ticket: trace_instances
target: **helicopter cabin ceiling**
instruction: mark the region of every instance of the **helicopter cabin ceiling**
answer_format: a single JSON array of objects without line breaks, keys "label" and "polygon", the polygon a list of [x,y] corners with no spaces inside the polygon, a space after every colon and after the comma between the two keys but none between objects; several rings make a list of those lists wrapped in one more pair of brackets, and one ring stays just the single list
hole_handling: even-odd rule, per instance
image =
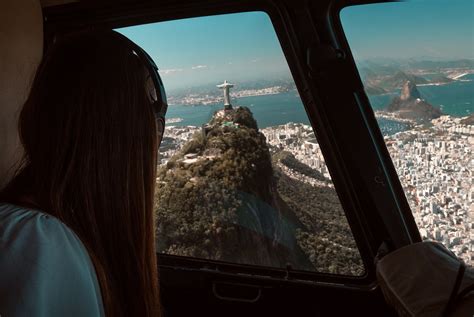
[{"label": "helicopter cabin ceiling", "polygon": [[40,0],[41,5],[43,8],[57,6],[65,5],[73,3],[86,3],[90,5],[100,5],[106,3],[110,3],[114,4],[130,2],[147,2],[147,0],[143,1],[144,0],[115,0],[117,1],[111,0]]},{"label": "helicopter cabin ceiling", "polygon": [[41,5],[44,9],[44,7],[49,7],[61,5],[67,4],[75,2],[79,2],[79,0],[41,0]]}]

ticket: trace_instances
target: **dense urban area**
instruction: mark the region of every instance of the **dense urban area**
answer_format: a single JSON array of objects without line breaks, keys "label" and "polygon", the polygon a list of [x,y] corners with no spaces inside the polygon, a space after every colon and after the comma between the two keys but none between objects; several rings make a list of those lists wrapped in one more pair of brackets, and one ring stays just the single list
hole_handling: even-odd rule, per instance
[{"label": "dense urban area", "polygon": [[[293,268],[349,275],[362,275],[364,269],[351,232],[336,193],[322,153],[311,126],[292,122],[260,129],[248,108],[227,105],[225,109],[217,111],[208,123],[201,126],[179,126],[180,118],[170,119],[161,148],[157,198],[158,222],[158,248],[160,252],[249,264],[286,267],[289,263]],[[402,124],[407,127],[396,133],[386,133],[385,140],[422,238],[441,242],[467,263],[474,264],[474,195],[473,180],[474,120],[473,115],[461,117],[447,115],[424,99],[417,87],[471,81],[462,77],[473,72],[473,61],[459,61],[450,63],[418,63],[416,68],[406,72],[402,65],[382,67],[372,64],[361,67],[360,71],[368,95],[392,95],[390,104],[375,111],[376,118]],[[293,81],[280,81],[264,87],[258,84],[244,86],[229,95],[228,89],[226,99],[243,97],[278,94],[296,90]],[[171,104],[190,105],[207,105],[222,102],[217,89],[206,88],[202,91],[186,92],[171,98]],[[435,67],[437,75],[428,67]]]},{"label": "dense urban area", "polygon": [[[386,143],[406,194],[421,234],[423,238],[442,242],[467,263],[472,263],[474,254],[473,243],[473,223],[468,219],[474,219],[474,200],[473,177],[474,164],[472,158],[472,153],[474,146],[474,125],[465,118],[454,118],[447,115],[433,120],[431,125],[414,125],[412,129],[385,137]],[[289,123],[285,125],[265,128],[261,130],[265,137],[270,148],[283,150],[292,154],[296,160],[318,172],[318,177],[287,166],[278,161],[273,163],[288,177],[312,186],[334,188],[318,143],[310,126],[298,123]],[[200,132],[203,128],[190,126],[184,127],[173,126],[168,128],[161,153],[162,164],[166,162],[180,151],[183,147],[195,134]],[[200,158],[195,155],[189,155],[182,160],[186,164],[192,164]]]},{"label": "dense urban area", "polygon": [[[441,242],[467,263],[473,263],[474,249],[474,223],[469,219],[474,219],[474,197],[473,178],[474,164],[473,160],[474,138],[474,126],[468,122],[467,118],[454,118],[447,115],[433,120],[431,127],[415,126],[409,130],[385,137],[386,142],[421,234],[423,238]],[[328,171],[318,144],[315,139],[310,126],[292,123],[282,126],[269,128],[262,130],[270,144],[281,147],[293,153],[297,159],[329,178]],[[289,175],[311,184],[322,182],[288,171]],[[327,186],[332,186],[328,179]]]}]

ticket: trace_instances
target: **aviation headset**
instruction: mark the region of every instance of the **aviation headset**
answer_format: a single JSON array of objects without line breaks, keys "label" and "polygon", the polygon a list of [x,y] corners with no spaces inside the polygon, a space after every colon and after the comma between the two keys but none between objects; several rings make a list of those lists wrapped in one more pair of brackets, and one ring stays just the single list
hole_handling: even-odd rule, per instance
[{"label": "aviation headset", "polygon": [[135,43],[123,35],[115,31],[112,31],[113,36],[115,37],[122,43],[130,48],[131,53],[137,56],[146,68],[150,75],[154,85],[155,93],[156,98],[150,94],[150,98],[152,99],[152,108],[156,118],[161,124],[161,129],[160,133],[163,134],[165,125],[165,116],[167,111],[168,105],[165,90],[160,76],[158,72],[158,67],[150,56],[140,47]]}]

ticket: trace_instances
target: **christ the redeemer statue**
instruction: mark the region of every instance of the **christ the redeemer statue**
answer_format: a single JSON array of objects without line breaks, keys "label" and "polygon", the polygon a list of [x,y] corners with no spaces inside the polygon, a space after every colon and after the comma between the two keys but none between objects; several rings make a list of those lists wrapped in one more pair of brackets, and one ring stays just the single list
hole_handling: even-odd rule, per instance
[{"label": "christ the redeemer statue", "polygon": [[217,85],[217,87],[224,90],[224,108],[225,110],[229,110],[232,109],[232,104],[231,106],[230,100],[229,89],[233,87],[234,87],[234,85],[229,83],[225,80],[223,84]]}]

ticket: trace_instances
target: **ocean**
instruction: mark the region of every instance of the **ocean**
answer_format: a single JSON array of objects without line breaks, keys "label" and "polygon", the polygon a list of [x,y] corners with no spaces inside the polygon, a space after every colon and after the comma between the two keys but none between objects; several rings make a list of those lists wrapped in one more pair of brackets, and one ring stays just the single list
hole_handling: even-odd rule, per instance
[{"label": "ocean", "polygon": [[[259,128],[265,128],[271,126],[281,125],[290,122],[310,124],[308,118],[301,100],[294,90],[291,92],[269,95],[245,97],[233,99],[232,102],[235,106],[244,106],[249,107],[258,123]],[[474,112],[474,74],[463,76],[462,80],[471,80],[469,81],[459,81],[444,85],[436,86],[422,86],[418,88],[423,98],[433,105],[440,107],[444,113],[454,116],[465,116]],[[213,105],[206,105],[190,106],[174,105],[169,107],[168,111],[167,118],[179,118],[183,121],[169,124],[179,126],[200,126],[209,121],[213,114],[217,110],[222,109],[222,104],[215,104]],[[407,129],[409,125],[396,121],[379,118],[378,120],[380,128],[383,134],[387,135],[402,131]],[[369,96],[373,110],[380,110],[390,103],[391,99],[398,93],[375,96]]]},{"label": "ocean", "polygon": [[[453,116],[466,116],[474,113],[474,74],[470,74],[462,77],[460,81],[453,82],[445,85],[419,86],[417,87],[420,92],[422,98],[426,100],[429,103],[440,108],[443,113]],[[374,110],[381,110],[388,104],[394,96],[399,95],[398,91],[395,93],[369,97],[372,106]]]}]

